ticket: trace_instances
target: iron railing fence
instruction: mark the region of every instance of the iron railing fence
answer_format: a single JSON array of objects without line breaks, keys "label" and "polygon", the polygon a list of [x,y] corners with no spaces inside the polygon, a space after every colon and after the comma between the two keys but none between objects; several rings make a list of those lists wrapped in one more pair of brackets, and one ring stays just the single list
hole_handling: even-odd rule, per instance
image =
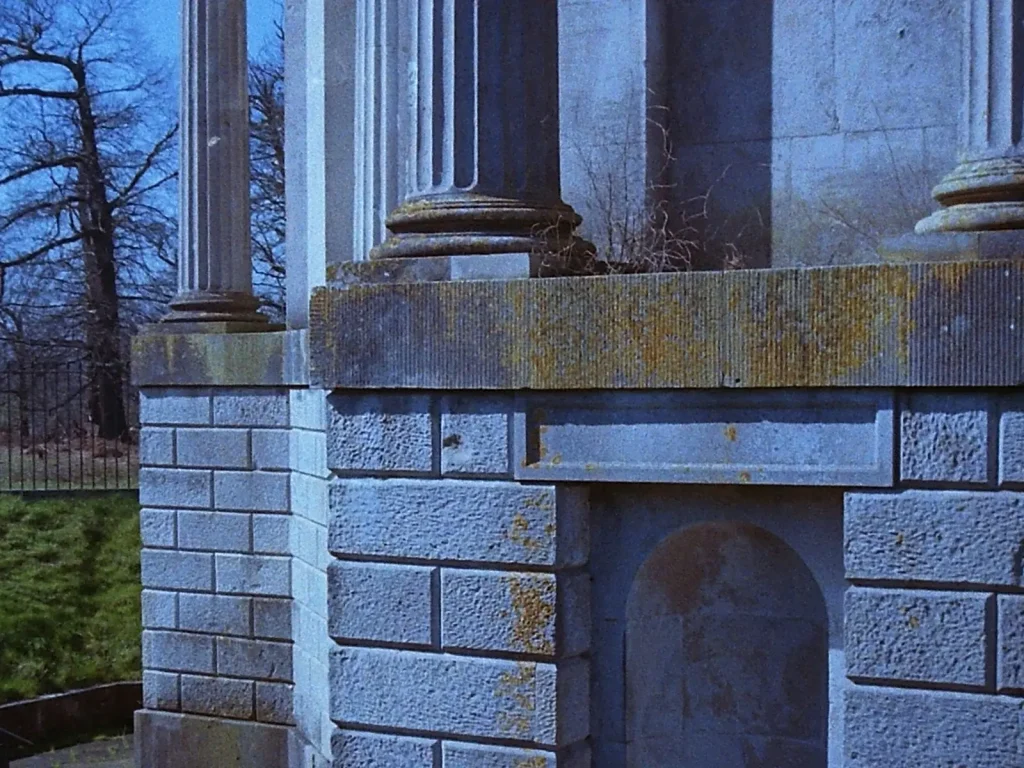
[{"label": "iron railing fence", "polygon": [[124,429],[118,434],[103,434],[104,425],[96,424],[98,379],[96,367],[82,361],[0,369],[0,492],[137,489],[138,475],[138,393],[131,385],[127,371],[119,371],[114,379],[120,381],[120,408],[124,409]]}]

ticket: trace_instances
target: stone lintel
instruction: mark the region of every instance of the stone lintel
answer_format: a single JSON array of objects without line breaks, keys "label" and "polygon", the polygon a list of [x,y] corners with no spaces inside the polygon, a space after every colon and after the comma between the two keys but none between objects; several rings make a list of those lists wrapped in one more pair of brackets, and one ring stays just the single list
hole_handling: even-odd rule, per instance
[{"label": "stone lintel", "polygon": [[135,765],[139,768],[196,768],[200,766],[233,766],[237,768],[282,768],[299,764],[289,756],[296,750],[291,728],[260,723],[146,710],[140,710],[135,713]]},{"label": "stone lintel", "polygon": [[186,387],[190,386],[259,387],[304,386],[308,381],[307,340],[306,331],[282,331],[259,333],[170,333],[165,326],[158,332],[138,334],[132,341],[132,371],[135,384],[142,387]]},{"label": "stone lintel", "polygon": [[513,433],[513,468],[517,480],[555,482],[643,482],[704,484],[811,485],[887,487],[894,483],[894,396],[891,390],[832,389],[755,392],[729,390],[672,392],[532,393],[517,397]]},{"label": "stone lintel", "polygon": [[528,280],[434,282],[318,288],[311,300],[310,354],[312,383],[323,388],[556,390],[629,389],[844,387],[999,387],[1024,383],[1024,262],[1007,260],[679,273]]}]

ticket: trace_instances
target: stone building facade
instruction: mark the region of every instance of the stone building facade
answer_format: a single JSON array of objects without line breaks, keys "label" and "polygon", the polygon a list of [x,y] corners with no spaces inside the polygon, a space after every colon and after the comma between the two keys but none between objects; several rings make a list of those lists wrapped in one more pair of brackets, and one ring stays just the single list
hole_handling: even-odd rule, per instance
[{"label": "stone building facade", "polygon": [[[248,274],[244,0],[183,0],[182,235],[178,293],[165,320],[135,338],[134,367],[142,393],[144,707],[136,716],[137,761],[142,768],[213,766],[320,768],[889,768],[1024,768],[1024,353],[1024,272],[1018,259],[1024,218],[1024,2],[1017,0],[658,1],[289,0],[286,9],[289,269],[287,327],[273,327],[258,313]],[[589,168],[621,167],[618,187],[646,202],[663,174],[699,182],[666,186],[668,198],[736,166],[718,214],[754,205],[764,228],[747,249],[761,269],[601,275],[599,200]],[[938,203],[897,205],[904,165],[923,169]],[[852,232],[869,212],[881,223],[858,241],[830,227],[822,212],[841,215]],[[839,188],[853,209],[814,207]],[[665,126],[673,138],[671,163],[662,156]]]}]

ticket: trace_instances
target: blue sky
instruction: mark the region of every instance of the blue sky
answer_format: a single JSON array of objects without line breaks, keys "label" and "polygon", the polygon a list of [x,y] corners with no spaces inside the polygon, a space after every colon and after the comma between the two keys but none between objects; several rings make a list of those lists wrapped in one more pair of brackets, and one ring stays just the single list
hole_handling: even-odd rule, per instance
[{"label": "blue sky", "polygon": [[[176,68],[180,33],[179,10],[180,0],[142,0],[138,6],[142,10],[139,20],[142,30],[149,38],[157,55],[170,61]],[[250,51],[257,51],[273,33],[273,21],[280,18],[283,4],[282,0],[248,0],[248,23]]]}]

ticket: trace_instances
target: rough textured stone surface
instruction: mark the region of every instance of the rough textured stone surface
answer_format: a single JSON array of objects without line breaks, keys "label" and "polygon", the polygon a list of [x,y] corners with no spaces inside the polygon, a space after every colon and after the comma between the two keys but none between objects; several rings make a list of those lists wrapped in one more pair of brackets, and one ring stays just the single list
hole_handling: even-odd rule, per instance
[{"label": "rough textured stone surface", "polygon": [[290,563],[287,557],[222,554],[217,553],[216,558],[216,567],[217,573],[216,592],[270,596],[290,597]]},{"label": "rough textured stone surface", "polygon": [[1000,449],[999,464],[999,480],[1001,484],[1016,485],[1024,484],[1024,399],[1017,397],[1004,400],[1000,423],[999,445]]},{"label": "rough textured stone surface", "polygon": [[145,630],[142,636],[142,647],[143,667],[147,669],[203,673],[214,673],[214,638],[210,636],[176,632]]},{"label": "rough textured stone surface", "polygon": [[290,600],[281,598],[253,598],[253,627],[255,636],[263,638],[289,640],[292,636],[292,605]]},{"label": "rough textured stone surface", "polygon": [[427,567],[334,561],[328,568],[328,629],[332,637],[339,640],[378,641],[428,646],[434,641],[437,619],[433,610],[436,569]]},{"label": "rough textured stone surface", "polygon": [[181,510],[178,514],[178,546],[184,549],[229,552],[246,552],[251,550],[251,516],[246,514]]},{"label": "rough textured stone surface", "polygon": [[248,430],[215,428],[188,429],[182,428],[177,430],[177,462],[179,466],[201,468],[246,469],[250,468],[250,435]]},{"label": "rough textured stone surface", "polygon": [[588,515],[584,491],[573,488],[544,486],[521,486],[515,483],[482,481],[356,480],[340,479],[332,482],[330,490],[330,520],[328,541],[330,550],[340,555],[401,557],[448,561],[491,562],[557,566],[584,564],[589,550]]},{"label": "rough textured stone surface", "polygon": [[288,728],[264,724],[141,710],[135,716],[136,764],[150,768],[197,768],[201,766],[244,766],[248,768],[279,768],[288,765]]},{"label": "rough textured stone surface", "polygon": [[845,697],[845,766],[852,768],[934,768],[940,766],[975,768],[1022,768],[1024,757],[1018,747],[1019,720],[1024,702],[1009,698],[985,695],[952,693],[937,691],[917,691],[855,686],[848,690]]},{"label": "rough textured stone surface", "polygon": [[242,390],[222,390],[214,393],[212,409],[213,423],[220,426],[277,427],[285,427],[289,426],[288,407],[288,399],[283,391],[274,389],[258,390]]},{"label": "rough textured stone surface", "polygon": [[452,397],[444,400],[441,406],[441,472],[445,475],[485,476],[490,475],[508,476],[510,472],[510,454],[509,450],[511,407],[511,401],[507,399],[491,398],[472,399]]},{"label": "rough textured stone surface", "polygon": [[255,697],[256,719],[262,722],[285,724],[292,724],[294,720],[293,713],[293,702],[294,686],[286,683],[263,682],[257,681],[255,685]]},{"label": "rough textured stone surface", "polygon": [[289,508],[289,474],[284,472],[254,472],[216,471],[213,476],[214,508],[229,510],[245,510],[275,512],[287,512]]},{"label": "rough textured stone surface", "polygon": [[990,684],[990,661],[995,641],[990,620],[995,609],[995,595],[917,590],[890,590],[851,588],[847,593],[845,603],[846,638],[845,643],[847,674],[851,677],[875,678],[908,682],[924,682],[940,685],[959,685],[983,688]]},{"label": "rough textured stone surface", "polygon": [[921,491],[896,493],[847,493],[845,504],[845,561],[847,578],[855,580],[895,580],[1013,586],[1021,586],[1021,543],[1024,537],[1024,493],[994,492]]},{"label": "rough textured stone surface", "polygon": [[143,586],[160,589],[179,589],[197,591],[213,591],[213,554],[154,550],[146,549],[141,553],[141,570]]},{"label": "rough textured stone surface", "polygon": [[157,424],[180,425],[196,424],[197,425],[212,423],[211,400],[208,390],[168,389],[153,389],[145,388],[140,391],[140,422],[145,425]]},{"label": "rough textured stone surface", "polygon": [[430,397],[424,396],[384,395],[358,396],[334,395],[328,398],[327,458],[329,467],[333,470],[430,474],[433,470],[435,449],[434,418]]},{"label": "rough textured stone surface", "polygon": [[217,641],[217,673],[229,676],[260,679],[270,681],[279,681],[290,682],[292,678],[292,647],[290,643],[275,643],[262,640],[256,641],[238,638],[220,637]]},{"label": "rough textured stone surface", "polygon": [[[589,676],[586,662],[578,660],[557,665],[472,658],[379,649],[340,648],[331,653],[331,717],[338,721],[369,726],[437,732],[500,739],[514,739],[552,746],[568,745],[586,737],[589,730]],[[467,707],[468,699],[476,703]]]},{"label": "rough textured stone surface", "polygon": [[183,593],[178,596],[179,606],[179,628],[183,630],[223,635],[247,636],[251,634],[251,602],[250,598],[205,594]]},{"label": "rough textured stone surface", "polygon": [[434,740],[347,730],[340,730],[333,735],[331,742],[334,759],[333,768],[437,768],[434,758],[437,742]]},{"label": "rough textured stone surface", "polygon": [[982,484],[989,481],[990,447],[989,413],[991,405],[988,397],[982,395],[914,393],[906,398],[900,417],[901,425],[901,480],[916,481]]},{"label": "rough textured stone surface", "polygon": [[290,554],[289,548],[290,540],[291,516],[278,514],[253,514],[252,519],[252,548],[255,553],[262,554]]},{"label": "rough textured stone surface", "polygon": [[567,576],[544,574],[444,569],[441,575],[441,642],[445,648],[491,651],[565,657],[581,653],[589,647],[590,602],[589,597],[589,577],[585,574]]},{"label": "rough textured stone surface", "polygon": [[143,674],[143,706],[148,709],[161,710],[176,710],[180,708],[179,685],[179,675],[171,673],[145,670]]},{"label": "rough textured stone surface", "polygon": [[230,718],[249,719],[253,717],[254,703],[253,697],[254,683],[250,681],[216,677],[181,675],[181,705],[182,711]]},{"label": "rough textured stone surface", "polygon": [[178,593],[143,589],[141,599],[142,626],[147,629],[177,629],[177,605]]},{"label": "rough textured stone surface", "polygon": [[1010,692],[1019,695],[1024,693],[1024,596],[1016,595],[1000,595],[998,605],[998,647],[997,685],[1000,691]]},{"label": "rough textured stone surface", "polygon": [[187,469],[174,469],[142,468],[139,472],[139,501],[143,506],[196,508],[207,509],[212,506],[212,479],[210,471]]},{"label": "rough textured stone surface", "polygon": [[289,442],[292,431],[282,430],[258,429],[251,432],[253,465],[254,469],[275,470],[281,470],[290,469],[290,460]]},{"label": "rough textured stone surface", "polygon": [[153,509],[145,508],[140,511],[140,528],[142,543],[144,547],[165,548],[172,548],[176,546],[176,514],[175,510]]},{"label": "rough textured stone surface", "polygon": [[494,746],[486,746],[446,741],[442,746],[443,764],[445,768],[591,768],[591,755],[587,748],[574,749],[559,753],[536,750],[526,750]]},{"label": "rough textured stone surface", "polygon": [[139,444],[139,464],[145,466],[172,466],[175,462],[174,428],[145,427],[140,431]]}]

